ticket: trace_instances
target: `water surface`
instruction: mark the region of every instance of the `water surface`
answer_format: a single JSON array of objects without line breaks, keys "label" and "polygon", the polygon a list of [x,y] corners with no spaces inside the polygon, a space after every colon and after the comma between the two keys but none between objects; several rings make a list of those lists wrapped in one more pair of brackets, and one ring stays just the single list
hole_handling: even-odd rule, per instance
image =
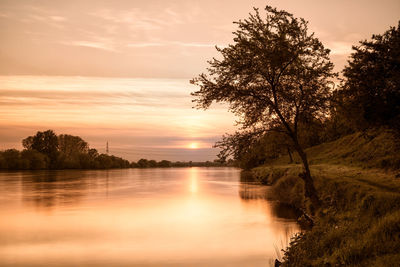
[{"label": "water surface", "polygon": [[171,168],[169,169],[139,169],[83,171],[0,172],[0,265],[5,266],[9,265],[40,266],[46,265],[69,266],[209,266],[268,266],[268,262],[276,256],[276,248],[282,248],[290,236],[300,229],[288,213],[264,198],[268,187],[240,183],[240,170],[232,168]]}]

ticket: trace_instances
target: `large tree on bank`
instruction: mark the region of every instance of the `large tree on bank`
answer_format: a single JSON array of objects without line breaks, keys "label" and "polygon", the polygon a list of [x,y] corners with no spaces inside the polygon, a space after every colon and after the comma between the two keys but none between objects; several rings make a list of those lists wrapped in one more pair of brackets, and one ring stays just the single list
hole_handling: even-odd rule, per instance
[{"label": "large tree on bank", "polygon": [[310,171],[306,153],[299,141],[298,130],[299,122],[306,118],[319,118],[324,116],[332,84],[331,80],[335,75],[332,71],[333,65],[329,60],[329,52],[313,34],[308,33],[308,24],[304,19],[295,18],[292,14],[267,6],[265,10],[265,19],[261,16],[259,10],[255,8],[247,19],[235,22],[239,27],[234,33],[233,43],[225,48],[216,48],[221,55],[220,59],[214,58],[208,62],[207,74],[201,74],[190,81],[201,88],[192,94],[198,108],[207,109],[214,102],[223,102],[228,103],[231,111],[239,117],[240,130],[236,135],[243,135],[247,136],[252,133],[259,135],[273,129],[279,129],[285,133],[292,143],[295,150],[301,158],[304,170],[299,176],[304,180],[306,197],[310,199],[315,209],[320,203]]}]

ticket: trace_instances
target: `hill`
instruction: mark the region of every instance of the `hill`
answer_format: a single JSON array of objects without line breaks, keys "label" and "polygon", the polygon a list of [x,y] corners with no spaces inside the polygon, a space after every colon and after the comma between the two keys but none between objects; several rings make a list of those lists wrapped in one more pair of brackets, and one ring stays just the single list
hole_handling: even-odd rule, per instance
[{"label": "hill", "polygon": [[[311,170],[319,196],[323,202],[323,206],[318,212],[311,230],[301,233],[293,239],[291,244],[285,253],[283,266],[396,266],[400,260],[400,170],[399,139],[395,132],[385,129],[377,129],[346,136],[338,140],[306,149],[311,165]],[[282,202],[293,206],[307,214],[307,208],[309,204],[304,198],[304,192],[302,180],[298,176],[301,170],[301,164],[288,164],[290,157],[284,156],[265,165],[252,169],[251,173],[255,180],[261,183],[272,185],[272,196]]]}]

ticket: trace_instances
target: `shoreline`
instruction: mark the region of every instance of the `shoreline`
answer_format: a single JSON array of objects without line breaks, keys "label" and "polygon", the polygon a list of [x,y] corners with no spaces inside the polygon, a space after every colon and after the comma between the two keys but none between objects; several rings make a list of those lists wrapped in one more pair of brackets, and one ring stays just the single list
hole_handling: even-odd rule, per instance
[{"label": "shoreline", "polygon": [[[312,228],[306,229],[292,239],[289,245],[284,251],[282,266],[318,266],[322,265],[331,266],[339,265],[354,266],[387,266],[400,260],[400,185],[397,180],[395,171],[390,172],[379,169],[364,169],[339,165],[320,164],[311,166],[317,189],[323,203],[321,209],[317,211]],[[301,169],[296,165],[285,165],[283,166],[265,166],[252,169],[254,175],[260,184],[270,183],[272,196],[278,201],[291,206],[301,211],[306,211],[309,204],[304,198],[303,186],[302,181],[298,178],[298,174]],[[379,179],[386,176],[386,182],[380,183],[375,182],[377,175]],[[297,221],[305,221],[300,216]],[[260,176],[263,171],[264,177]],[[398,184],[394,188],[393,184]]]}]

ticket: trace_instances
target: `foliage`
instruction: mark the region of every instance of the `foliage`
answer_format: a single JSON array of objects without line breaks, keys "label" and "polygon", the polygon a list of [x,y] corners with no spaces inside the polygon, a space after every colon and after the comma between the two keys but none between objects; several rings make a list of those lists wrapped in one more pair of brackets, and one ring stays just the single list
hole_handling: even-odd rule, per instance
[{"label": "foliage", "polygon": [[13,169],[18,169],[20,164],[19,165],[20,159],[20,154],[18,150],[14,149],[9,149],[2,152],[2,157],[4,161],[4,166],[5,164],[6,168]]},{"label": "foliage", "polygon": [[301,157],[305,172],[301,177],[305,183],[307,197],[311,198],[314,204],[318,206],[318,198],[313,183],[306,155],[299,141],[299,121],[325,117],[328,107],[329,93],[333,86],[331,79],[336,76],[332,71],[333,65],[329,60],[329,52],[313,34],[309,34],[307,22],[303,19],[297,19],[290,13],[266,6],[266,19],[261,18],[258,9],[246,19],[236,22],[239,28],[234,34],[234,43],[223,49],[217,48],[223,58],[220,60],[215,58],[209,62],[208,74],[202,74],[191,80],[193,84],[197,85],[201,88],[192,94],[197,107],[207,109],[214,102],[225,102],[229,104],[230,110],[240,118],[239,124],[245,136],[252,132],[267,131],[273,129],[279,129],[284,131],[292,142],[293,147]]},{"label": "foliage", "polygon": [[98,169],[121,168],[126,168],[130,167],[129,161],[123,159],[112,155],[103,154],[99,154],[96,149],[90,149],[87,143],[81,137],[64,134],[57,136],[51,129],[44,132],[37,132],[37,134],[23,139],[22,143],[25,149],[21,152],[15,149],[10,149],[0,152],[0,169],[19,170],[56,169]]},{"label": "foliage", "polygon": [[158,168],[179,167],[216,167],[231,166],[235,166],[234,160],[230,160],[226,162],[222,162],[219,160],[214,160],[213,162],[209,161],[203,162],[194,162],[190,161],[188,162],[184,162],[176,161],[178,162],[173,162],[166,160],[162,160],[158,162],[154,160],[142,159],[140,159],[140,160],[136,162],[132,162],[130,166],[133,168]]},{"label": "foliage", "polygon": [[62,134],[58,136],[59,152],[60,152],[67,158],[69,158],[81,153],[88,153],[89,148],[88,143],[84,141],[81,137],[77,136],[74,136],[66,134]]},{"label": "foliage", "polygon": [[48,164],[49,160],[47,156],[35,150],[23,150],[21,153],[21,157],[22,161],[26,159],[25,169],[35,170],[46,169]]},{"label": "foliage", "polygon": [[29,150],[34,150],[47,156],[49,160],[49,167],[54,169],[58,154],[58,139],[56,134],[52,130],[48,130],[43,132],[38,131],[35,136],[30,136],[23,140],[22,143],[25,148]]},{"label": "foliage", "polygon": [[217,48],[224,59],[209,61],[209,75],[201,74],[190,82],[200,86],[200,90],[191,94],[196,97],[195,101],[200,108],[208,108],[213,101],[230,103],[230,110],[242,118],[241,125],[245,128],[251,129],[257,126],[270,129],[272,125],[290,124],[293,132],[300,118],[307,116],[322,116],[329,94],[330,84],[329,79],[335,75],[331,73],[333,66],[328,57],[329,50],[324,48],[317,38],[307,32],[307,23],[302,19],[296,19],[291,14],[266,6],[267,17],[265,21],[261,18],[257,9],[247,20],[237,22],[239,30],[235,32],[234,44],[222,49]]},{"label": "foliage", "polygon": [[[342,99],[346,113],[356,129],[362,129],[373,126],[389,125],[400,129],[400,20],[397,27],[392,27],[383,34],[373,35],[371,40],[362,40],[358,46],[353,46],[354,51],[348,64],[343,70],[343,74],[345,78],[341,89],[338,93]],[[338,105],[340,108],[340,101]]]}]

